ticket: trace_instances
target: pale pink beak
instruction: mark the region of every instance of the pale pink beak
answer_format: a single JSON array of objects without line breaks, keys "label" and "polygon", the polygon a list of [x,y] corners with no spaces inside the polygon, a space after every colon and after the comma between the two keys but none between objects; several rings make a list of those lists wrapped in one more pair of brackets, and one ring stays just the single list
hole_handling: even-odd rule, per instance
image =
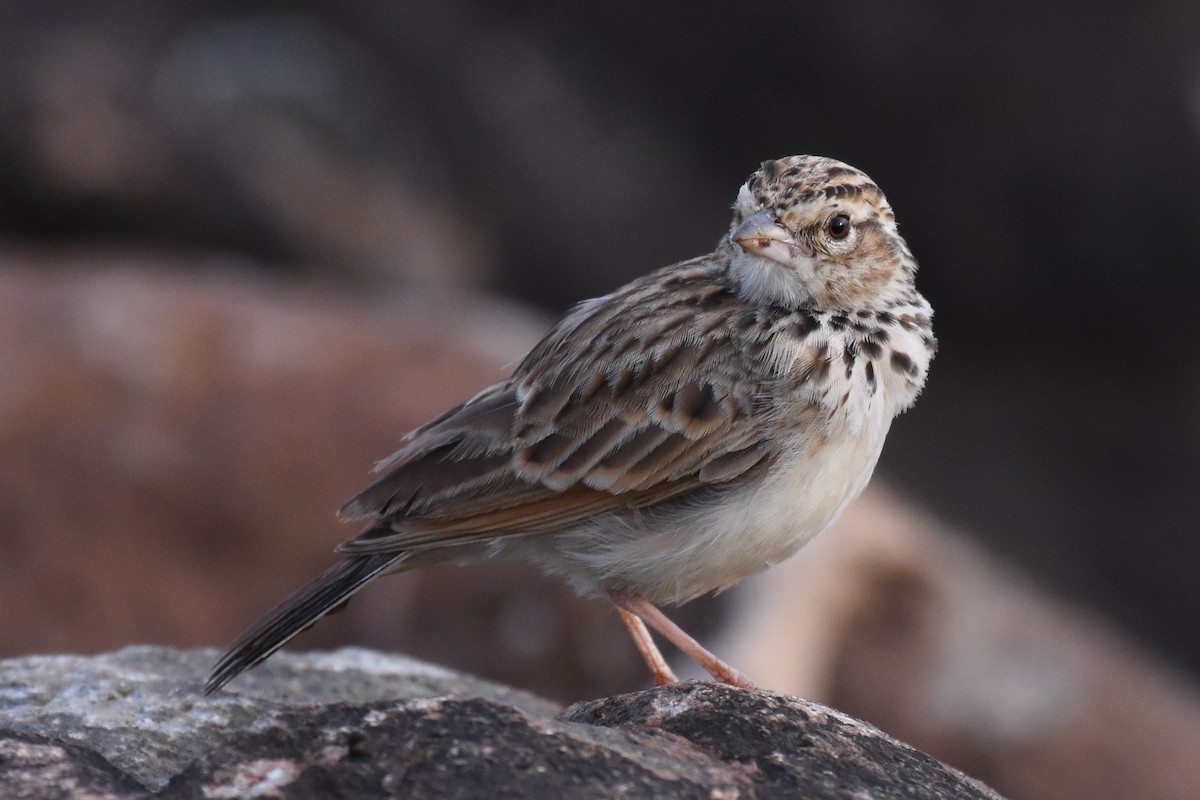
[{"label": "pale pink beak", "polygon": [[756,213],[745,220],[731,233],[732,240],[746,251],[782,263],[788,263],[800,257],[811,257],[814,253],[806,244],[796,241],[788,230],[778,223],[773,212],[767,209]]}]

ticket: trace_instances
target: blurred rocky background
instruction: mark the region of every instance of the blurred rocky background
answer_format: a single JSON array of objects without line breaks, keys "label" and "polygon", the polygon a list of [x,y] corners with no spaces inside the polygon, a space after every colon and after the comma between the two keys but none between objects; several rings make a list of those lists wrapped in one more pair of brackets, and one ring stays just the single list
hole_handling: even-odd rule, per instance
[{"label": "blurred rocky background", "polygon": [[[1119,796],[1117,780],[1050,793],[1049,784],[1114,763],[1105,727],[1127,722],[1132,707],[1180,711],[1157,735],[1188,741],[1200,650],[1200,335],[1193,310],[1200,292],[1200,4],[1085,2],[778,4],[242,2],[0,2],[0,653],[93,652],[143,640],[183,646],[219,644],[328,561],[330,547],[349,533],[332,515],[406,430],[500,376],[565,307],[661,265],[708,251],[726,227],[735,189],[762,159],[804,152],[829,154],[863,168],[885,188],[922,267],[919,285],[935,306],[941,348],[922,401],[895,425],[878,472],[893,492],[872,495],[865,544],[887,568],[811,569],[794,580],[828,590],[792,596],[765,582],[677,613],[686,626],[735,645],[776,686],[831,700],[1020,797]],[[438,569],[385,581],[296,645],[319,648],[350,641],[411,653],[567,700],[634,688],[645,673],[611,611],[517,565]],[[910,518],[912,504],[943,544],[908,547],[894,560],[870,532]],[[992,714],[950,690],[921,705],[904,674],[994,690]],[[1012,657],[1025,671],[991,673],[934,669],[935,641],[988,667]],[[1050,704],[1082,685],[1128,699],[1129,707]],[[1022,769],[1064,726],[1078,735],[1037,772]],[[974,567],[954,529],[1010,567]],[[809,627],[750,636],[767,611]],[[992,606],[970,588],[1066,610],[1032,614],[1017,600]],[[794,563],[841,564],[823,539]],[[977,739],[962,736],[963,717],[1001,721]],[[1125,754],[1157,752],[1150,735]]]}]

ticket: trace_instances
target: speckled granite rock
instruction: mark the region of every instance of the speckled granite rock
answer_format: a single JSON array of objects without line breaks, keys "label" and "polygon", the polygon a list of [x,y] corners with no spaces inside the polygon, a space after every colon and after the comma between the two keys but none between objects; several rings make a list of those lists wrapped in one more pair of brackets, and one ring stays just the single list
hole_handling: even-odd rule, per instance
[{"label": "speckled granite rock", "polygon": [[199,688],[214,653],[139,646],[97,657],[37,656],[0,661],[0,797],[183,798],[553,797],[704,798],[796,797],[817,798],[998,798],[992,791],[867,725],[809,701],[700,683],[686,683],[574,705],[562,712],[540,698],[405,658],[352,649],[309,655],[280,654],[215,697],[204,698]]}]

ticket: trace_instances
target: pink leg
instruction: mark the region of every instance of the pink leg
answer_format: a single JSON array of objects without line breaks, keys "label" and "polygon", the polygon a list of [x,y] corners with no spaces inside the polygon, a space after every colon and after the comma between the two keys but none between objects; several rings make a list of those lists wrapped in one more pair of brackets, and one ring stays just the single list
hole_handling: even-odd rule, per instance
[{"label": "pink leg", "polygon": [[633,613],[617,604],[616,609],[631,635],[639,651],[652,674],[656,685],[663,685],[679,681],[668,665],[664,658],[652,640],[642,620]]},{"label": "pink leg", "polygon": [[[757,688],[747,677],[711,653],[669,619],[650,602],[641,597],[610,590],[609,595],[624,619],[658,683],[669,682],[675,679],[668,669],[665,673],[671,677],[666,681],[660,680],[663,676],[656,668],[634,629],[633,625],[625,615],[630,615],[636,620],[643,621],[662,635],[695,661],[720,682],[747,689]],[[650,641],[643,625],[637,625],[658,663],[666,666],[661,655]]]}]

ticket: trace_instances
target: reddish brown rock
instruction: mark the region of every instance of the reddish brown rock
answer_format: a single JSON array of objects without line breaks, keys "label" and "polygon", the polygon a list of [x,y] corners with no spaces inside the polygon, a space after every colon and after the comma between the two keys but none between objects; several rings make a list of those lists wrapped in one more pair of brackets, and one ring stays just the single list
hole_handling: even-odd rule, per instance
[{"label": "reddish brown rock", "polygon": [[[376,308],[322,285],[301,288],[233,275],[196,277],[177,263],[169,273],[149,255],[47,260],[9,252],[0,275],[0,515],[7,549],[0,563],[0,653],[93,652],[144,640],[184,646],[224,644],[253,619],[333,560],[332,547],[356,530],[335,520],[334,511],[369,480],[369,466],[392,451],[402,434],[503,375],[544,329],[535,318],[481,296],[375,298]],[[379,581],[335,618],[297,639],[297,648],[356,642],[406,652],[569,699],[646,685],[646,672],[607,604],[578,599],[570,589],[522,564],[486,564],[464,570],[450,565]]]}]

